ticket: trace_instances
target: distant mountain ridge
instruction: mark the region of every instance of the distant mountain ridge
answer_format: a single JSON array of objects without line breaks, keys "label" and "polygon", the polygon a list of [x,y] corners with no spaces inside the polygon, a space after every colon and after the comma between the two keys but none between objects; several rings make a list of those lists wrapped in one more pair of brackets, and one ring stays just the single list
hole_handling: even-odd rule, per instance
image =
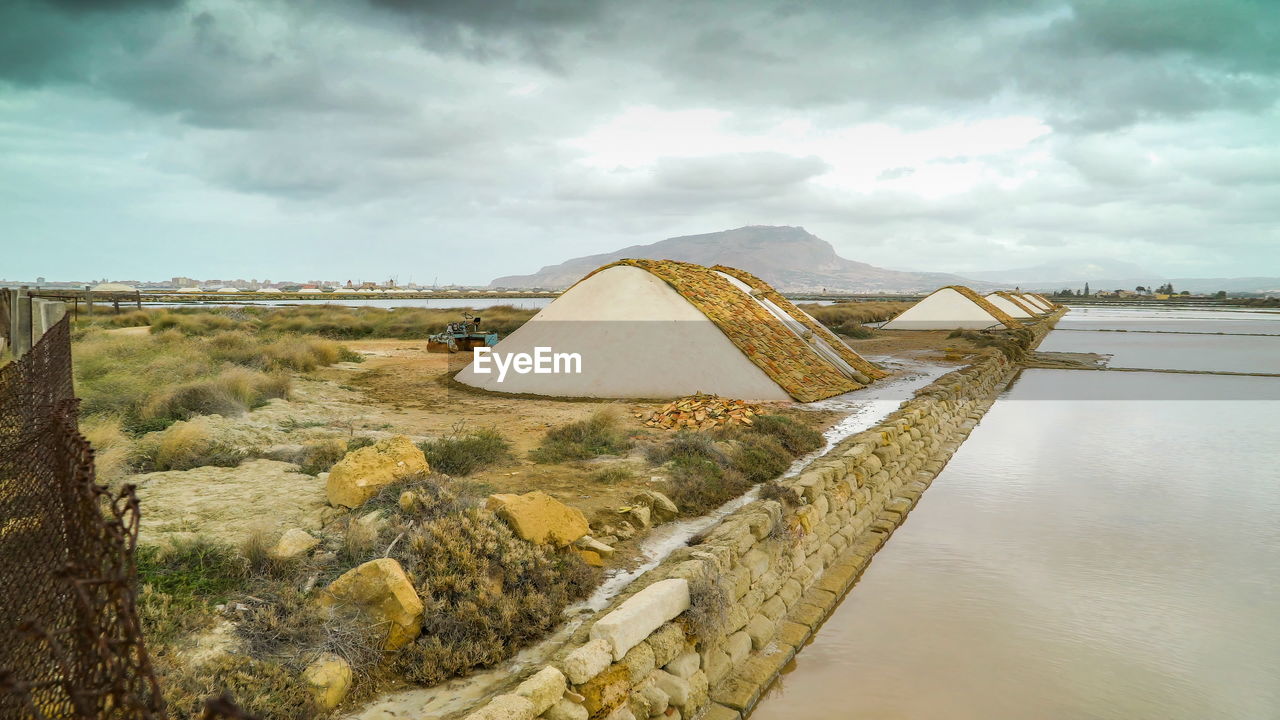
[{"label": "distant mountain ridge", "polygon": [[895,271],[840,257],[829,243],[809,233],[803,227],[781,226],[747,226],[719,232],[669,238],[652,244],[632,246],[613,252],[575,258],[559,264],[546,266],[533,274],[498,277],[490,283],[490,287],[564,289],[596,268],[624,258],[665,259],[708,265],[722,264],[752,272],[783,292],[881,292],[902,293],[928,291],[947,284],[967,284],[985,288],[992,283],[976,282],[948,273]]}]

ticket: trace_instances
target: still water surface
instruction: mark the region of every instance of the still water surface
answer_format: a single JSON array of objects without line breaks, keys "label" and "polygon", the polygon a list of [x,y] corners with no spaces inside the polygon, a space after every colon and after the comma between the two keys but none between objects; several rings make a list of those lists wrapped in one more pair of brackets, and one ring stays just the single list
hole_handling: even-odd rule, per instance
[{"label": "still water surface", "polygon": [[943,719],[1086,718],[1125,719],[1280,718],[1280,400],[1280,378],[1043,370],[1028,370],[1004,393],[816,637],[761,703],[753,718]]}]

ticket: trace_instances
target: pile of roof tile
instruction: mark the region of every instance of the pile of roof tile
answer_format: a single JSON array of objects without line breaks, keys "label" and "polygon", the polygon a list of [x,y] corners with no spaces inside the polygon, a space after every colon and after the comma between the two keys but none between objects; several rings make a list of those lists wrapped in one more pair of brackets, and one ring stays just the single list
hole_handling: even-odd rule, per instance
[{"label": "pile of roof tile", "polygon": [[764,412],[761,406],[734,399],[724,398],[711,394],[698,393],[694,395],[683,397],[669,403],[659,410],[651,413],[637,413],[636,417],[641,418],[646,427],[674,430],[684,429],[705,430],[724,425],[737,424],[749,425],[754,424],[752,418]]}]

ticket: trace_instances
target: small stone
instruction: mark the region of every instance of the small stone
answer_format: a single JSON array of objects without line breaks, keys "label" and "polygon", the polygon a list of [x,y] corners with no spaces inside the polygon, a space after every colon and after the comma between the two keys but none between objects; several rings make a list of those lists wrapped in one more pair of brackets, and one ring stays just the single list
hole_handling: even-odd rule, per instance
[{"label": "small stone", "polygon": [[600,554],[592,550],[582,549],[576,549],[574,550],[587,565],[593,567],[604,567],[605,563]]},{"label": "small stone", "polygon": [[303,679],[312,686],[316,705],[321,709],[327,711],[336,708],[345,698],[351,687],[353,674],[350,665],[341,657],[328,652],[316,659],[304,670]]},{"label": "small stone", "polygon": [[615,551],[613,547],[588,535],[575,541],[574,546],[579,549],[592,551],[602,557],[611,557]]},{"label": "small stone", "polygon": [[648,528],[652,525],[651,511],[649,507],[640,505],[630,507],[627,513],[627,518],[640,528]]},{"label": "small stone", "polygon": [[270,557],[285,560],[302,556],[318,545],[320,541],[305,531],[297,528],[293,528],[284,532],[278,541],[269,552]]}]

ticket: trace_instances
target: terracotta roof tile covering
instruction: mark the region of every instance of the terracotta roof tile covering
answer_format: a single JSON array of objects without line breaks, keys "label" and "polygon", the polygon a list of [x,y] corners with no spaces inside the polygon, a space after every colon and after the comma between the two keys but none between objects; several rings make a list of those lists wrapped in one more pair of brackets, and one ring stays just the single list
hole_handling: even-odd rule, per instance
[{"label": "terracotta roof tile covering", "polygon": [[1029,304],[1023,299],[1013,294],[1006,291],[997,291],[996,294],[1013,303],[1013,304],[1034,317],[1043,313],[1044,311]]},{"label": "terracotta roof tile covering", "polygon": [[1011,329],[1019,328],[1023,327],[1022,323],[998,308],[988,300],[967,286],[955,285],[945,286],[959,293],[977,304],[1007,327]]},{"label": "terracotta roof tile covering", "polygon": [[746,271],[717,264],[710,269],[732,276],[757,291],[759,295],[769,300],[812,332],[827,342],[847,364],[873,380],[884,378],[888,375],[884,370],[863,358],[851,349],[830,330],[803,311],[758,277]]},{"label": "terracotta roof tile covering", "polygon": [[663,280],[711,320],[743,354],[797,401],[812,402],[859,389],[865,386],[842,374],[836,367],[821,359],[813,350],[767,310],[731,284],[727,279],[703,266],[670,260],[623,259],[594,270],[588,277],[609,267],[624,265],[640,268]]},{"label": "terracotta roof tile covering", "polygon": [[723,398],[713,394],[699,394],[683,397],[669,403],[659,410],[648,414],[638,413],[636,417],[641,418],[646,427],[670,430],[689,429],[703,430],[725,425],[739,424],[751,425],[755,422],[751,418],[764,412],[761,406],[734,399]]}]

